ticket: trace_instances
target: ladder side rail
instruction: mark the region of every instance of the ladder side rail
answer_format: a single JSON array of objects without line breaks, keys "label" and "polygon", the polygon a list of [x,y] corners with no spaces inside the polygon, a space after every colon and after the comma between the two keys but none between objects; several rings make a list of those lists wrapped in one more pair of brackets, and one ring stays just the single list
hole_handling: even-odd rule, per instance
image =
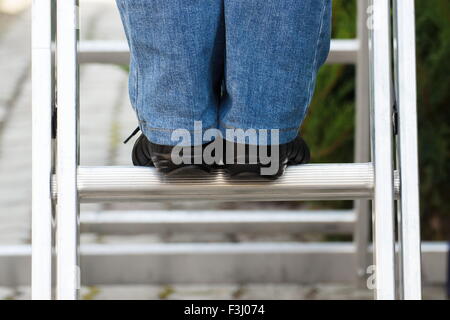
[{"label": "ladder side rail", "polygon": [[58,198],[57,203],[56,245],[57,259],[56,295],[57,299],[69,300],[78,298],[79,282],[78,235],[78,224],[79,206],[77,190],[78,140],[78,123],[79,87],[77,53],[78,31],[78,0],[58,1],[57,14],[57,82],[58,86],[57,97],[58,106],[57,110],[57,160],[56,173]]},{"label": "ladder side rail", "polygon": [[398,119],[398,143],[397,147],[399,157],[398,161],[401,184],[401,197],[399,203],[399,209],[401,216],[399,225],[400,249],[400,274],[402,286],[402,298],[409,300],[418,300],[422,299],[421,264],[420,213],[419,196],[418,154],[417,111],[415,36],[415,9],[413,0],[394,0],[394,39],[396,76]]},{"label": "ladder side rail", "polygon": [[53,91],[52,62],[52,0],[34,0],[32,4],[32,126],[32,269],[31,273],[32,283],[31,299],[42,300],[50,300],[52,296],[52,201],[51,188],[52,166],[52,138],[51,134],[52,120]]},{"label": "ladder side rail", "polygon": [[373,24],[370,34],[371,38],[371,118],[372,158],[374,167],[375,181],[373,205],[374,259],[376,267],[376,273],[375,282],[376,288],[375,295],[378,300],[391,300],[396,298],[395,287],[394,223],[394,199],[393,176],[393,154],[392,149],[393,145],[391,91],[390,16],[390,0],[371,0]]},{"label": "ladder side rail", "polygon": [[[402,214],[401,201],[395,201],[395,208],[396,224],[398,231],[396,233],[397,239],[396,248],[396,258],[397,266],[396,264],[397,290],[397,297],[400,301],[404,299],[404,290],[403,276],[402,272],[403,268],[402,254],[403,248],[403,237],[401,232],[402,218]],[[394,126],[398,127],[398,86],[397,84],[398,78],[397,43],[396,36],[397,38],[397,27],[395,13],[395,4],[393,0],[391,3],[392,7],[392,59],[393,73],[391,85],[392,87],[392,92],[394,100],[393,105],[394,106],[393,115]],[[395,162],[395,168],[397,172],[400,165],[400,160],[399,139],[398,128],[394,132],[394,142],[395,148],[394,152]]]},{"label": "ladder side rail", "polygon": [[[358,10],[357,16],[359,49],[357,54],[356,75],[356,94],[355,145],[355,162],[360,163],[370,162],[370,129],[369,112],[370,108],[369,95],[369,60],[368,37],[368,15],[367,11],[369,6],[369,0],[360,0],[357,2]],[[371,217],[369,200],[357,200],[354,204],[357,219],[354,229],[354,240],[356,248],[356,272],[359,287],[366,287],[366,275],[369,264],[369,255],[368,251],[369,247],[370,217]]]}]

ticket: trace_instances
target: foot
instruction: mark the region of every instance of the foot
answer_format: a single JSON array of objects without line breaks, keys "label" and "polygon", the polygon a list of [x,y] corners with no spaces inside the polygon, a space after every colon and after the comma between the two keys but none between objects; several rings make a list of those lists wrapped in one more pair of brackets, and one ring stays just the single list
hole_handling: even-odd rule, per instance
[{"label": "foot", "polygon": [[[308,146],[304,140],[298,135],[294,140],[288,143],[279,145],[278,163],[263,164],[259,156],[250,165],[249,154],[250,149],[249,145],[244,145],[245,151],[245,155],[237,155],[238,145],[237,143],[226,142],[226,153],[232,145],[235,148],[234,159],[230,159],[227,162],[232,164],[225,164],[224,168],[231,177],[243,178],[250,177],[258,177],[270,179],[276,179],[282,176],[287,166],[292,165],[307,164],[310,160],[310,151]],[[267,151],[270,161],[275,161],[272,158],[270,152],[272,147],[268,146]],[[261,171],[265,168],[267,171]],[[270,171],[266,169],[271,168]]]},{"label": "foot", "polygon": [[204,175],[210,173],[211,168],[202,161],[201,164],[194,164],[195,163],[194,147],[184,147],[180,153],[182,156],[186,149],[191,149],[190,164],[175,164],[172,160],[172,152],[174,146],[161,145],[150,142],[142,133],[135,143],[132,152],[132,160],[134,165],[137,166],[156,167],[161,172],[167,175]]}]

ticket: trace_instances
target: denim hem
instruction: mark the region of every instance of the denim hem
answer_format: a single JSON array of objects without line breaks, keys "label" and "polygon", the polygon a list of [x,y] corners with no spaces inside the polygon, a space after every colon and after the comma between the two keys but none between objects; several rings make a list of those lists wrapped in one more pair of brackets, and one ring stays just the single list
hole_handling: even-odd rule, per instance
[{"label": "denim hem", "polygon": [[156,144],[173,146],[177,145],[182,146],[188,146],[193,145],[204,144],[213,141],[214,137],[208,139],[204,139],[204,133],[208,130],[216,127],[216,125],[212,125],[204,127],[200,130],[186,129],[183,128],[177,129],[155,128],[148,125],[147,121],[140,121],[139,126],[141,130],[148,140]]},{"label": "denim hem", "polygon": [[[233,126],[220,122],[219,129],[224,139],[233,142],[237,142],[236,137],[234,139],[230,139],[230,137],[227,137],[227,129],[239,129],[245,131],[253,129],[256,130],[256,140],[257,142],[246,139],[246,143],[252,144],[265,145],[273,145],[289,143],[295,139],[299,133],[299,128],[280,128],[262,129],[246,128],[245,126],[241,127],[237,127]],[[264,140],[265,136],[260,136],[261,132],[267,133],[267,139]],[[277,130],[278,136],[272,134],[273,130]]]}]

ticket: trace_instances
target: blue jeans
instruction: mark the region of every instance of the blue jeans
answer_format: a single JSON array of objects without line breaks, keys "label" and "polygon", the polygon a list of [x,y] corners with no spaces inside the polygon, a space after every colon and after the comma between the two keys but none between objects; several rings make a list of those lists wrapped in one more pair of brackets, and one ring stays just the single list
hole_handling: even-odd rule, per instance
[{"label": "blue jeans", "polygon": [[[312,97],[318,70],[325,61],[329,52],[331,20],[331,0],[116,0],[119,8],[129,44],[131,54],[129,86],[131,103],[137,115],[141,129],[150,141],[158,144],[175,145],[172,134],[177,129],[187,129],[191,134],[201,133],[210,128],[220,129],[224,136],[226,128],[253,129],[279,129],[279,143],[287,143],[296,137]],[[201,128],[194,126],[194,121],[201,121]]]}]

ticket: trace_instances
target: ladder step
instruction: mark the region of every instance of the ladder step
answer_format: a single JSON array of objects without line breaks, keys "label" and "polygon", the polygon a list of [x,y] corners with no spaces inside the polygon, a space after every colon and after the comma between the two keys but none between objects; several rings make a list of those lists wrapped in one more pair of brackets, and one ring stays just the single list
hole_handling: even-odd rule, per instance
[{"label": "ladder step", "polygon": [[[305,243],[268,242],[264,243],[177,243],[165,244],[161,243],[151,244],[82,244],[80,248],[81,278],[83,284],[90,285],[120,284],[127,285],[133,284],[178,283],[308,283],[337,283],[354,281],[355,247],[353,243]],[[31,245],[0,245],[0,286],[14,287],[19,286],[28,286],[30,282],[31,254]],[[423,282],[428,285],[443,286],[447,283],[447,261],[449,248],[447,242],[422,242],[422,255],[424,266]]]},{"label": "ladder step", "polygon": [[[229,201],[286,201],[309,200],[342,200],[369,199],[373,197],[374,181],[373,167],[371,163],[359,163],[357,164],[315,164],[289,167],[285,175],[276,181],[246,180],[230,179],[221,171],[206,177],[167,177],[159,174],[154,168],[136,167],[79,167],[77,183],[80,200],[84,202],[121,201],[165,201],[188,200]],[[53,196],[57,198],[55,178],[53,179]],[[399,181],[397,176],[395,185],[398,194]]]},{"label": "ladder step", "polygon": [[150,233],[181,232],[191,232],[195,231],[210,232],[289,232],[296,233],[307,232],[311,233],[318,232],[325,233],[348,234],[353,232],[356,215],[353,210],[330,210],[278,211],[274,210],[254,211],[229,210],[225,211],[129,211],[81,212],[81,231],[109,235],[130,235]]},{"label": "ladder step", "polygon": [[[97,40],[93,41],[80,41],[79,58],[80,63],[101,63],[110,64],[129,65],[129,51],[128,44],[124,41],[116,41],[112,40],[108,41]],[[357,53],[359,49],[359,44],[358,40],[352,39],[345,40],[331,40],[331,46],[330,53],[327,63],[345,63],[352,64],[356,62],[357,57]]]}]

